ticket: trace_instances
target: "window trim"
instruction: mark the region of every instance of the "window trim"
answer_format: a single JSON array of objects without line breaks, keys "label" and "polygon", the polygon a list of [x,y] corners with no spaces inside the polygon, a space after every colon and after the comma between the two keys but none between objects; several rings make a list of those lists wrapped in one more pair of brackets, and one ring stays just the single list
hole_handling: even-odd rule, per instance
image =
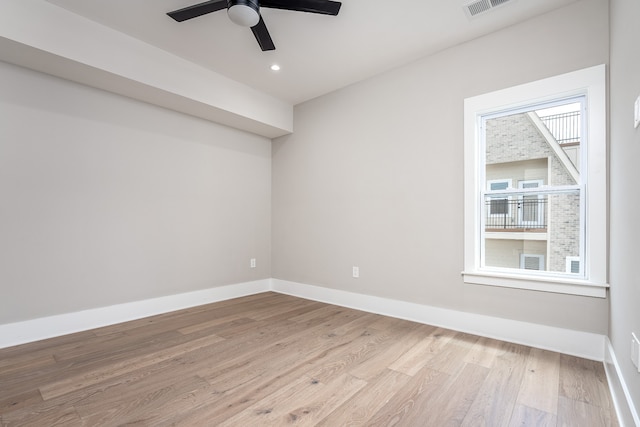
[{"label": "window trim", "polygon": [[[606,104],[606,69],[604,64],[465,99],[464,110],[465,229],[464,267],[463,278],[465,283],[516,288],[599,297],[606,297],[607,283],[607,173]],[[581,172],[587,174],[587,186],[583,194],[586,214],[584,220],[586,235],[584,245],[584,278],[561,277],[553,274],[545,275],[530,275],[519,273],[482,270],[481,257],[482,214],[479,191],[481,183],[478,158],[482,154],[479,129],[482,116],[507,110],[513,110],[535,104],[581,96],[586,96],[585,108],[588,114],[585,150],[585,169]]]}]

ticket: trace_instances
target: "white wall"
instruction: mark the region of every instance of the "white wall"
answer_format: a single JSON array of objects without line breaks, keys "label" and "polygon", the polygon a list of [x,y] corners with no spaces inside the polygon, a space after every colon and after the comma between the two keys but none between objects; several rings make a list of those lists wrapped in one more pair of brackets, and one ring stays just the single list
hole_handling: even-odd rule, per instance
[{"label": "white wall", "polygon": [[633,104],[640,91],[640,59],[638,44],[640,33],[638,22],[640,15],[640,2],[624,0],[611,0],[610,138],[610,274],[611,292],[610,337],[622,375],[637,409],[640,409],[640,375],[630,360],[631,331],[640,334],[640,282],[637,270],[640,236],[640,225],[638,221],[640,209],[640,193],[637,186],[640,181],[640,129],[633,128]]},{"label": "white wall", "polygon": [[[601,334],[607,333],[608,300],[465,284],[460,275],[463,268],[463,98],[607,62],[608,58],[608,2],[604,0],[582,0],[569,6],[471,42],[441,52],[414,63],[297,106],[294,110],[295,133],[273,141],[273,278],[481,314]],[[360,266],[360,279],[351,278],[351,266]]]},{"label": "white wall", "polygon": [[[0,324],[197,290],[270,277],[271,145],[269,139],[215,124],[12,65],[0,62]],[[249,270],[249,258],[258,258],[258,268]]]}]

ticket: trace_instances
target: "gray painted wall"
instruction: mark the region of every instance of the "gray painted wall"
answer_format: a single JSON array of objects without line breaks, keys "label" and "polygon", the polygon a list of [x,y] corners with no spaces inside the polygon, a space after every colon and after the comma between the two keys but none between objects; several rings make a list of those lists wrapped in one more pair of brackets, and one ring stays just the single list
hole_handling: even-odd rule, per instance
[{"label": "gray painted wall", "polygon": [[610,336],[623,376],[636,407],[640,409],[640,375],[629,359],[631,332],[640,333],[640,282],[636,268],[639,253],[640,227],[638,221],[640,206],[640,192],[637,185],[640,181],[640,170],[637,165],[640,160],[640,129],[633,128],[633,104],[640,91],[640,56],[637,43],[640,39],[640,27],[637,22],[640,16],[640,2],[624,0],[611,0],[610,117],[610,296],[611,303],[610,316]]},{"label": "gray painted wall", "polygon": [[[274,140],[272,154],[273,181],[272,274],[276,278],[447,308],[603,334],[607,332],[608,300],[465,284],[460,275],[463,268],[463,98],[571,71],[608,62],[608,2],[604,0],[582,0],[559,10],[450,49],[395,70],[297,106],[294,111],[295,133]],[[351,278],[351,266],[360,266],[360,279]]]},{"label": "gray painted wall", "polygon": [[[270,277],[271,145],[267,139],[0,62],[0,324]],[[249,269],[249,258],[257,258],[257,269]]]}]

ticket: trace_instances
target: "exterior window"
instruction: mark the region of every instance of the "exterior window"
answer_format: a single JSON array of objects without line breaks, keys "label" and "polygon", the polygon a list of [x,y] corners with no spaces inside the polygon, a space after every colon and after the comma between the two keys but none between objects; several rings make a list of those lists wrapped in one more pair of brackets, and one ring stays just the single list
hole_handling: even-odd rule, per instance
[{"label": "exterior window", "polygon": [[[520,195],[518,202],[518,219],[521,224],[528,227],[543,228],[546,224],[545,217],[546,207],[546,198],[541,195],[537,195]],[[543,185],[543,180],[519,181],[519,189],[541,188]]]},{"label": "exterior window", "polygon": [[465,100],[465,282],[604,297],[606,293],[606,154],[604,66],[599,66]]},{"label": "exterior window", "polygon": [[[508,198],[500,197],[494,197],[489,199],[487,206],[489,216],[498,221],[502,218],[508,218],[510,214],[510,204]],[[487,191],[505,190],[511,188],[511,180],[493,180],[487,182]]]}]

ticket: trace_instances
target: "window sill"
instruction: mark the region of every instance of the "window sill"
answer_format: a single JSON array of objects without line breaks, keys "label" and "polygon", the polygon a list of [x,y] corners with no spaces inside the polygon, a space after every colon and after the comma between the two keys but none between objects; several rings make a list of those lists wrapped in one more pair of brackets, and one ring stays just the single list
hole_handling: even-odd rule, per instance
[{"label": "window sill", "polygon": [[576,280],[556,278],[525,276],[492,272],[462,272],[463,278],[465,283],[522,289],[546,292],[576,295],[593,297],[606,298],[607,292],[609,285],[590,282],[586,280]]}]

